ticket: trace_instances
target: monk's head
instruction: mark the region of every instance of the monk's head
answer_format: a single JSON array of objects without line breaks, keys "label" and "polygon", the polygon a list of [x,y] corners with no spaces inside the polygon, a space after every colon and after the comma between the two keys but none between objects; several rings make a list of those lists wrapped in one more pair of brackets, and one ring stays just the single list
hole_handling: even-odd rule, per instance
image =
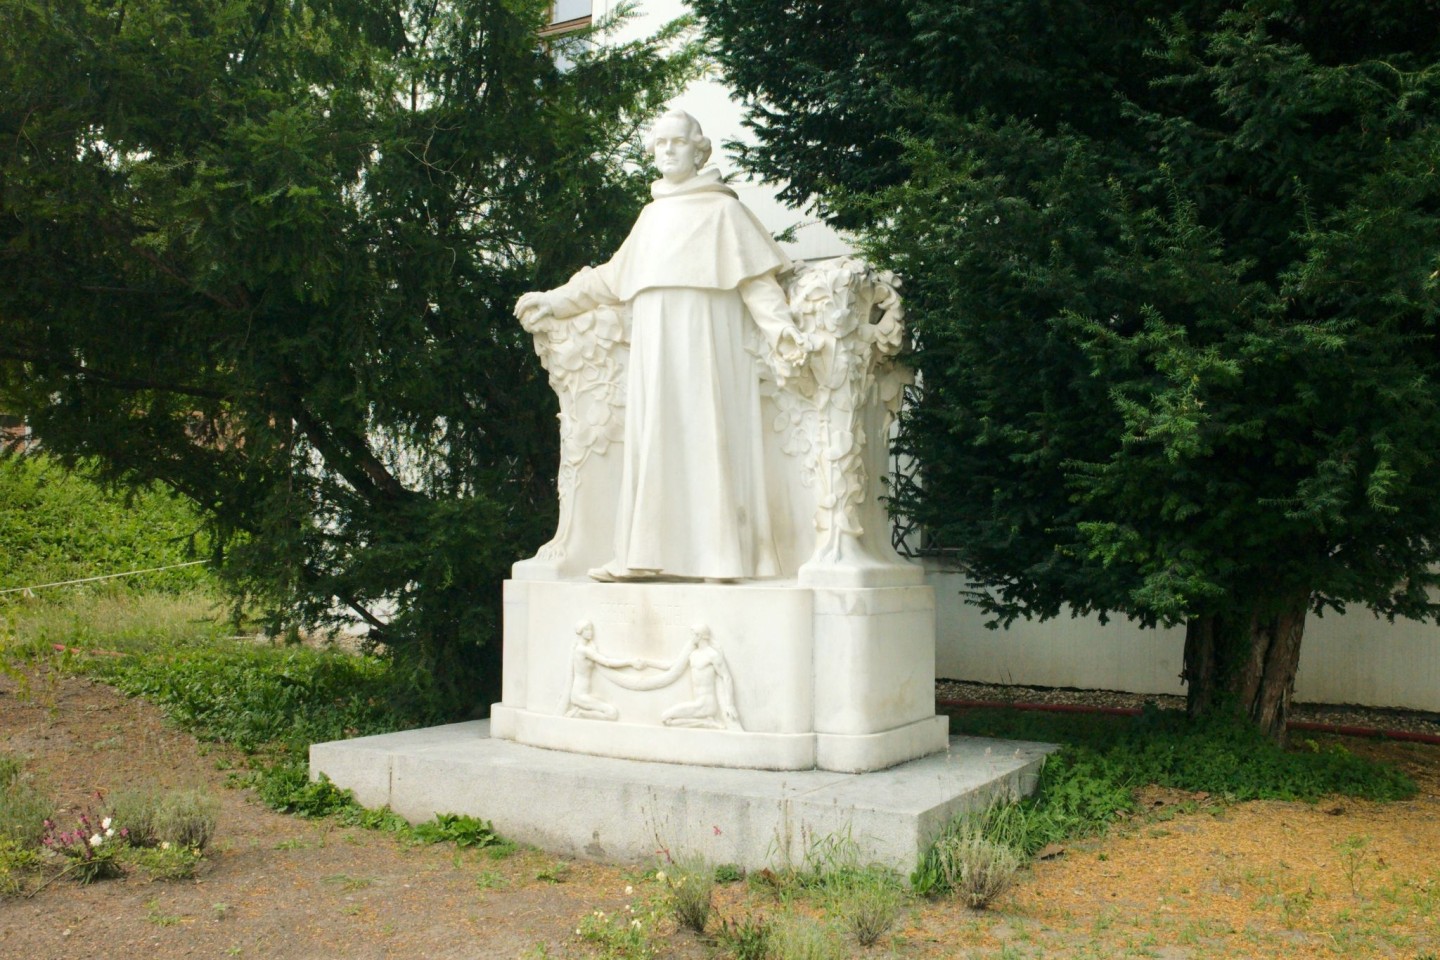
[{"label": "monk's head", "polygon": [[649,141],[657,167],[665,179],[674,182],[682,182],[694,176],[708,161],[712,150],[711,142],[704,134],[698,121],[686,111],[671,110],[660,117],[652,129]]}]

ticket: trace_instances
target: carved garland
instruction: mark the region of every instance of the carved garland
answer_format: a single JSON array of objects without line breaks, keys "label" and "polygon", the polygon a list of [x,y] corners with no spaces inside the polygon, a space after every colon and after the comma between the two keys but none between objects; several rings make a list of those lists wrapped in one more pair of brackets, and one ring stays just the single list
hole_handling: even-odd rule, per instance
[{"label": "carved garland", "polygon": [[773,427],[784,436],[783,449],[802,460],[804,485],[816,488],[818,505],[813,521],[822,538],[816,555],[835,555],[841,535],[857,537],[864,533],[859,516],[869,480],[863,457],[867,439],[861,417],[868,402],[877,398],[887,410],[886,426],[898,411],[909,372],[892,361],[904,343],[904,314],[893,273],[878,271],[852,257],[813,266],[803,265],[789,277],[785,290],[797,325],[808,337],[811,349],[804,372],[781,388],[773,384],[768,387],[780,411]]},{"label": "carved garland", "polygon": [[564,320],[550,317],[537,323],[521,323],[534,337],[535,350],[548,373],[550,385],[559,398],[560,464],[558,473],[559,519],[555,536],[537,551],[537,559],[562,561],[573,516],[573,503],[584,463],[592,455],[603,455],[611,443],[623,441],[625,392],[624,384],[628,339],[628,309],[603,306]]}]

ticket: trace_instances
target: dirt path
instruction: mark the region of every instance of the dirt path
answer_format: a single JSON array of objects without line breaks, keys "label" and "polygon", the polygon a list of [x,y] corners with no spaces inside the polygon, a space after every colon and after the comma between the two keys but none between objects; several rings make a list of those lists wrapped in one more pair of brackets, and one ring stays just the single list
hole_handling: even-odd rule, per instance
[{"label": "dirt path", "polygon": [[[59,881],[32,898],[0,901],[0,958],[7,960],[165,960],[235,956],[278,960],[589,957],[574,929],[589,912],[642,908],[657,886],[636,871],[557,859],[532,849],[495,861],[481,851],[404,844],[389,835],[275,814],[224,782],[238,757],[172,730],[153,708],[84,679],[44,674],[21,699],[12,681],[0,678],[0,751],[19,755],[67,809],[83,807],[94,793],[147,784],[209,788],[223,803],[215,848],[196,881],[160,884],[133,877],[86,886]],[[1147,795],[1152,814],[1106,838],[1040,863],[991,912],[976,914],[948,902],[915,905],[883,946],[851,955],[885,957],[1158,957],[1167,960],[1243,957],[1434,957],[1440,950],[1440,748],[1350,742],[1354,749],[1379,753],[1405,764],[1422,784],[1421,796],[1404,803],[1249,804],[1176,814],[1209,801],[1160,791]],[[782,910],[772,893],[735,883],[721,889],[722,911],[733,918]],[[720,956],[716,950],[668,924],[659,955],[686,958]]]}]

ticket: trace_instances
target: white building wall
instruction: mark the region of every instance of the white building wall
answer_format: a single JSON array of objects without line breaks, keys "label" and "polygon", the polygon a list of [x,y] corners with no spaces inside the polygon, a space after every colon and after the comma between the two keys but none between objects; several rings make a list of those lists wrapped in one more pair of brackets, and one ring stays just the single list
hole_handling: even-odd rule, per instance
[{"label": "white building wall", "polygon": [[[985,626],[986,616],[962,599],[963,576],[932,571],[927,578],[937,593],[938,638],[936,676],[978,682],[1113,690],[1158,694],[1184,694],[1179,678],[1183,660],[1184,628],[1144,630],[1127,620],[1113,618],[1104,625],[1096,617],[1060,618],[1045,622],[1019,620],[1006,629],[991,630]],[[1306,702],[1349,703],[1440,712],[1440,626],[1409,621],[1387,622],[1362,609],[1353,609],[1346,614],[1308,617],[1297,678],[1296,698]]]},{"label": "white building wall", "polygon": [[[1058,619],[1043,623],[1020,621],[1003,631],[986,629],[982,613],[960,600],[960,576],[933,572],[928,581],[936,588],[938,624],[937,673],[939,677],[983,682],[1180,694],[1184,629],[1142,630],[1129,621],[1114,619],[1103,625],[1095,618]],[[1344,615],[1308,619],[1295,695],[1302,701],[1400,707],[1440,712],[1440,627],[1401,621],[1391,625],[1362,610]],[[784,245],[792,258],[810,260],[852,253],[853,245],[813,216],[784,206],[775,199],[775,186],[741,180],[733,184],[742,201],[776,234],[798,225],[795,242]],[[714,160],[725,174],[737,172],[721,145],[727,140],[746,140],[741,107],[717,77],[693,83],[673,104],[697,116],[716,148]],[[621,40],[653,34],[663,24],[688,12],[682,0],[644,0],[643,6],[618,34]],[[611,13],[617,0],[596,0],[592,11],[597,18]]]}]

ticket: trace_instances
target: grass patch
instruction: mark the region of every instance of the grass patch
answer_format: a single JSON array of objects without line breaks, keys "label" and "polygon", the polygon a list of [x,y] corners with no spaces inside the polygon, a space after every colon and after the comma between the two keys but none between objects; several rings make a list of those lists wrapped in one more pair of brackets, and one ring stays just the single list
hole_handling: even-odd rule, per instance
[{"label": "grass patch", "polygon": [[218,589],[202,585],[173,593],[153,592],[139,593],[111,584],[68,589],[61,593],[0,601],[0,638],[4,639],[5,653],[17,660],[33,660],[55,656],[63,668],[81,669],[81,661],[124,653],[144,653],[210,647],[236,632]]},{"label": "grass patch", "polygon": [[[199,534],[203,522],[187,503],[157,487],[137,492],[115,491],[88,478],[84,470],[69,471],[42,454],[0,458],[0,581],[1,590],[180,564],[202,557],[206,546]],[[181,592],[211,580],[206,566],[194,566],[128,578],[115,582],[144,591]]]},{"label": "grass patch", "polygon": [[1194,722],[1181,713],[1148,710],[1139,717],[1042,713],[1001,709],[981,709],[952,714],[952,730],[973,735],[1057,742],[1063,747],[1048,758],[1035,795],[1019,803],[994,807],[985,816],[984,835],[1029,856],[1048,844],[1102,833],[1113,821],[1135,811],[1134,790],[1150,784],[1187,791],[1204,792],[1229,801],[1270,800],[1314,802],[1332,794],[1387,802],[1414,796],[1417,786],[1401,769],[1356,756],[1336,741],[1300,750],[1283,750],[1248,725],[1220,718]]},{"label": "grass patch", "polygon": [[228,743],[248,753],[269,751],[294,757],[304,756],[311,743],[403,729],[442,719],[427,705],[424,684],[398,676],[395,668],[381,659],[306,648],[262,646],[243,642],[219,641],[202,647],[130,657],[88,661],[84,668],[128,695],[142,697],[159,706],[172,721],[203,739]]},{"label": "grass patch", "polygon": [[956,712],[951,715],[951,731],[970,735],[1060,743],[1062,748],[1047,759],[1034,794],[1017,802],[996,804],[981,813],[958,817],[925,854],[910,880],[918,893],[958,892],[976,907],[992,899],[991,883],[1046,846],[1104,833],[1114,821],[1136,812],[1136,790],[1148,785],[1209,794],[1227,801],[1272,800],[1313,802],[1336,795],[1382,801],[1406,799],[1418,792],[1415,783],[1400,769],[1354,755],[1340,743],[1306,741],[1304,749],[1283,750],[1247,724],[1221,717],[1195,721],[1180,713],[1147,709],[1138,717],[1052,713],[986,708]]},{"label": "grass patch", "polygon": [[1132,786],[1154,784],[1184,790],[1210,793],[1236,801],[1263,799],[1313,802],[1332,794],[1379,801],[1406,799],[1416,794],[1416,784],[1399,769],[1359,757],[1337,742],[1306,742],[1301,749],[1281,749],[1249,725],[1223,718],[1193,721],[1182,712],[1149,708],[1138,717],[1050,713],[997,709],[973,710],[951,714],[952,732],[1063,743],[1066,747],[1053,759],[1095,777]]}]

